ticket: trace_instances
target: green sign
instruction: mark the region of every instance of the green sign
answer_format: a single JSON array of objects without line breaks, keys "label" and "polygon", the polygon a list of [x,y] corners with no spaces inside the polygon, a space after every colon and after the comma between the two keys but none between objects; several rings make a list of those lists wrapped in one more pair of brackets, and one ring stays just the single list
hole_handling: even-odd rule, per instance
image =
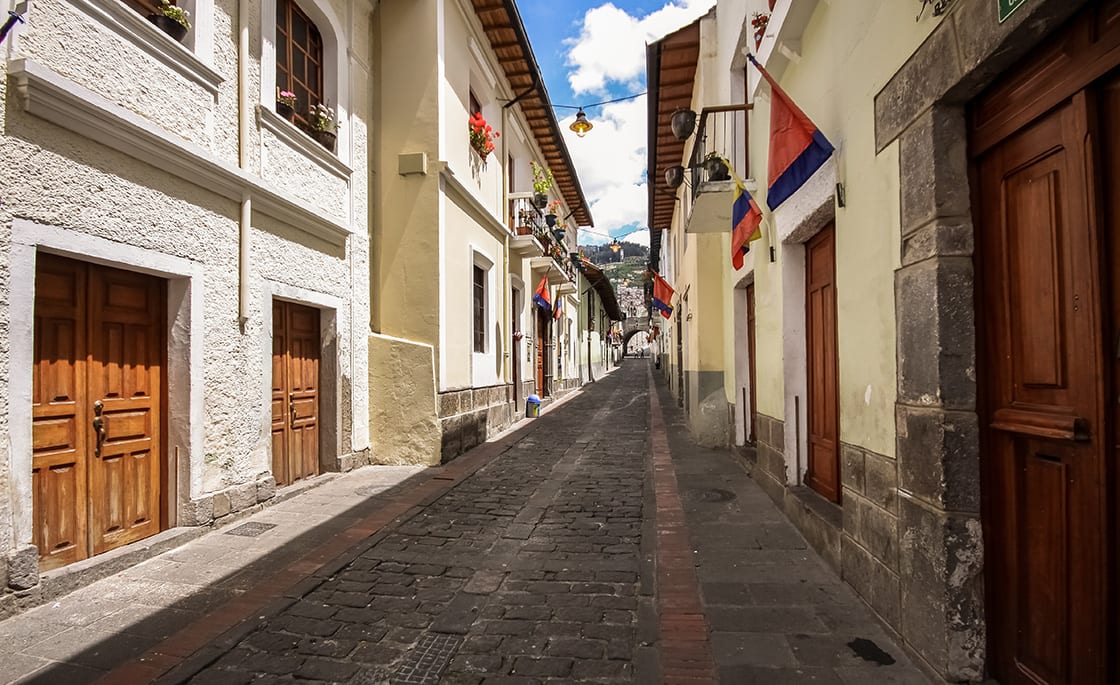
[{"label": "green sign", "polygon": [[1008,17],[1026,2],[1026,0],[997,0],[998,4],[998,15],[999,23],[1003,23]]}]

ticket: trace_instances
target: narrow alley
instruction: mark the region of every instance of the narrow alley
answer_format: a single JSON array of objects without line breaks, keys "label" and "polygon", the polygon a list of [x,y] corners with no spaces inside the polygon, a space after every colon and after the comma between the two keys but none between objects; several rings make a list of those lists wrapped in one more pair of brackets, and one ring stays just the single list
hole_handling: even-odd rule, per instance
[{"label": "narrow alley", "polygon": [[750,683],[928,683],[865,607],[812,550],[749,476],[741,457],[693,445],[678,408],[645,360],[629,359],[612,373],[443,467],[367,467],[339,476],[131,568],[0,623],[0,680],[45,683],[111,682],[220,683],[320,682],[376,683],[699,682]]}]

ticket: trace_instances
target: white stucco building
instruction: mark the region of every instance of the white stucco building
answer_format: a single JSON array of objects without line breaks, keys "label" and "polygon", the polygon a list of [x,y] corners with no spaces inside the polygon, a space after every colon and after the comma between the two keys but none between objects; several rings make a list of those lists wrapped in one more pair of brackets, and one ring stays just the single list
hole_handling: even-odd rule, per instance
[{"label": "white stucco building", "polygon": [[[50,577],[38,575],[179,526],[199,525],[273,497],[276,486],[369,462],[367,343],[369,254],[370,3],[360,0],[184,0],[193,24],[180,42],[147,20],[147,5],[116,0],[42,0],[4,42],[0,158],[0,398],[0,577],[9,590],[0,596],[0,614],[13,607],[15,589],[50,593]],[[337,114],[337,141],[314,139],[309,107],[326,104]],[[281,89],[295,93],[294,114],[277,105]]]}]

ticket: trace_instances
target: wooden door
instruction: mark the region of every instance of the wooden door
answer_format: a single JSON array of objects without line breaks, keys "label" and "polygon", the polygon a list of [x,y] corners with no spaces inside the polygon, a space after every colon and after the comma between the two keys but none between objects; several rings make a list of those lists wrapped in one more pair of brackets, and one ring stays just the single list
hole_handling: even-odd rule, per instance
[{"label": "wooden door", "polygon": [[272,406],[272,446],[273,476],[279,486],[287,485],[319,474],[319,377],[320,343],[319,310],[284,301],[273,301]]},{"label": "wooden door", "polygon": [[37,256],[32,406],[33,428],[33,541],[39,549],[43,570],[59,567],[158,533],[166,520],[162,495],[164,452],[162,445],[165,287],[161,279],[42,254]]},{"label": "wooden door", "polygon": [[[1105,434],[1111,447],[1105,460],[1111,465],[1111,494],[1107,515],[1112,527],[1112,553],[1107,577],[1116,578],[1120,570],[1120,468],[1120,266],[1120,169],[1120,137],[1114,131],[1104,139],[1105,146],[1106,206],[1106,238],[1109,269],[1104,269],[1108,277],[1109,300],[1111,304],[1110,328],[1104,357],[1111,370],[1111,392],[1106,395],[1108,404],[1112,409],[1111,416],[1105,415],[1110,422]],[[1113,582],[1109,587],[1110,593],[1109,614],[1112,618],[1112,649],[1111,678],[1114,683],[1120,676],[1120,584]],[[1101,122],[1116,121],[1120,118],[1120,76],[1114,74],[1103,89]]]},{"label": "wooden door", "polygon": [[748,417],[749,437],[748,442],[753,445],[756,441],[756,416],[757,412],[756,383],[756,347],[755,324],[755,291],[754,284],[752,283],[746,287],[747,315],[748,361],[748,376],[749,396]]},{"label": "wooden door", "polygon": [[521,404],[520,400],[522,392],[521,379],[520,340],[515,336],[520,330],[519,322],[521,309],[520,292],[517,288],[512,288],[511,293],[512,310],[511,329],[515,333],[511,337],[512,382],[515,412]]},{"label": "wooden door", "polygon": [[550,392],[551,368],[550,369],[551,337],[550,325],[551,319],[550,314],[537,306],[535,310],[537,319],[536,326],[536,378],[539,397],[549,396]]},{"label": "wooden door", "polygon": [[1106,682],[1106,548],[1105,449],[1107,432],[1102,382],[1107,377],[1103,351],[1100,223],[1093,188],[1099,181],[1092,141],[1098,140],[1093,92],[1083,90],[1055,109],[1004,139],[978,159],[978,241],[983,409],[982,488],[992,672],[1002,684],[1088,685]]},{"label": "wooden door", "polygon": [[834,502],[841,502],[839,474],[839,414],[834,225],[830,223],[806,244],[807,411],[808,449],[806,483],[823,496]]}]

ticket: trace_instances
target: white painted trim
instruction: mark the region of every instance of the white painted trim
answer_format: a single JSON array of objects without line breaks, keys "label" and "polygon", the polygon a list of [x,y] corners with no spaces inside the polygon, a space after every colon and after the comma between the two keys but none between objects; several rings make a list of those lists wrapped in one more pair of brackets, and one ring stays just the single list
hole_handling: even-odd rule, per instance
[{"label": "white painted trim", "polygon": [[186,8],[191,14],[192,27],[186,39],[194,41],[195,51],[173,39],[158,28],[138,12],[118,0],[66,0],[72,5],[85,13],[95,21],[131,43],[165,67],[207,90],[216,101],[220,85],[226,80],[206,63],[212,59],[213,51],[212,22],[213,0],[194,0]]},{"label": "white painted trim", "polygon": [[[733,418],[735,445],[743,445],[751,439],[749,409],[751,398],[749,373],[751,352],[749,335],[747,286],[754,282],[753,263],[749,269],[735,285],[732,292],[733,322],[736,343],[734,347],[734,383],[735,393],[733,401],[737,409]],[[748,415],[744,422],[744,405]]]},{"label": "white painted trim", "polygon": [[[11,276],[16,283],[35,283],[35,259],[40,250],[89,262],[154,275],[168,280],[168,307],[166,325],[167,380],[166,395],[168,427],[165,443],[167,464],[178,466],[177,493],[169,493],[169,519],[174,522],[177,512],[176,502],[188,502],[193,494],[199,494],[204,450],[203,361],[203,264],[135,246],[122,244],[77,231],[16,218],[12,223]],[[10,295],[9,436],[13,543],[22,544],[31,542],[33,521],[31,507],[32,448],[31,415],[34,314],[34,286],[13,288]]]},{"label": "white painted trim", "polygon": [[482,49],[474,35],[469,35],[469,49],[477,64],[480,68],[491,90],[498,90],[498,80],[487,56],[484,54]]},{"label": "white painted trim", "polygon": [[510,232],[498,217],[490,211],[473,192],[459,181],[447,162],[441,161],[433,163],[438,165],[440,175],[444,182],[445,195],[451,199],[470,216],[491,233],[496,239],[503,240]]},{"label": "white painted trim", "polygon": [[352,169],[306,133],[287,120],[281,117],[271,109],[262,105],[257,108],[258,119],[262,128],[269,131],[288,146],[312,160],[329,173],[347,182],[351,179]]},{"label": "white painted trim", "polygon": [[[497,321],[498,301],[497,272],[495,255],[487,251],[483,247],[472,242],[468,244],[471,268],[470,289],[467,303],[471,311],[470,375],[472,387],[484,387],[501,384],[501,374],[498,366],[501,360],[498,350],[500,336],[493,330]],[[473,270],[476,266],[485,269],[485,306],[483,326],[485,335],[484,352],[475,352],[473,344]]]},{"label": "white painted trim", "polygon": [[351,232],[350,227],[338,219],[309,208],[254,176],[214,156],[202,147],[174,136],[140,116],[127,110],[82,86],[29,59],[20,59],[9,62],[9,75],[15,83],[22,108],[27,112],[168,172],[226,198],[240,202],[244,192],[252,193],[254,210],[260,209],[264,213],[314,237],[335,245],[342,245]]}]

